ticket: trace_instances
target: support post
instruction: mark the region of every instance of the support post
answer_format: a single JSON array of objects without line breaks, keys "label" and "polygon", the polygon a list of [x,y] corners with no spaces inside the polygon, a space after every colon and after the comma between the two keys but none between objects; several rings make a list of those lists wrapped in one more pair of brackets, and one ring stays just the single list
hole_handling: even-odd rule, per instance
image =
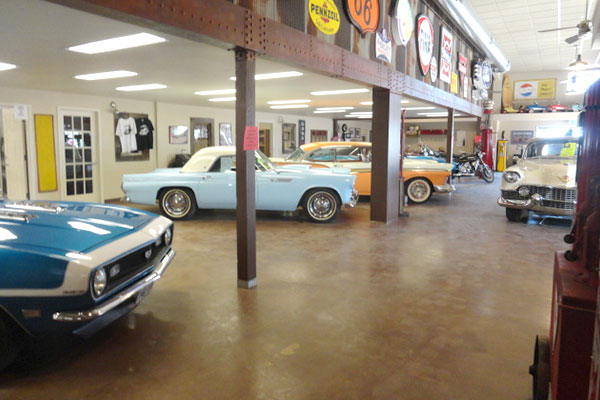
[{"label": "support post", "polygon": [[385,88],[375,87],[373,93],[372,148],[371,208],[370,213],[371,220],[387,223],[392,222],[398,219],[400,169],[401,125],[401,96]]},{"label": "support post", "polygon": [[246,126],[255,126],[255,53],[246,49],[236,48],[235,53],[236,93],[236,180],[237,212],[237,265],[238,287],[247,289],[255,287],[257,282],[256,269],[256,216],[255,155],[254,151],[244,151],[243,145]]},{"label": "support post", "polygon": [[454,151],[455,127],[455,109],[449,107],[448,111],[447,130],[446,158],[446,163],[452,163],[452,158]]}]

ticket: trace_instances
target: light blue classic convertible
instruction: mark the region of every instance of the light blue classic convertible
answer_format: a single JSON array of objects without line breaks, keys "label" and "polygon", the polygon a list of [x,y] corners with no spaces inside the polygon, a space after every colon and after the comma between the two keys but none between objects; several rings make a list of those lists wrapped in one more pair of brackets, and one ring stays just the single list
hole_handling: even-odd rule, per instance
[{"label": "light blue classic convertible", "polygon": [[[209,209],[236,209],[235,147],[206,147],[199,151],[181,168],[158,169],[151,173],[124,175],[122,188],[126,196],[124,200],[136,203],[153,205],[158,202],[161,212],[172,219],[181,219],[193,216],[198,208]],[[355,176],[346,169],[320,169],[307,166],[297,166],[282,168],[276,168],[266,155],[257,150],[256,155],[256,210],[293,211],[301,206],[310,220],[314,222],[329,222],[334,220],[343,204],[354,207],[359,195],[354,189]]]},{"label": "light blue classic convertible", "polygon": [[64,202],[0,201],[0,371],[14,360],[25,337],[62,333],[71,333],[88,336],[136,307],[149,292],[154,282],[160,279],[175,254],[171,246],[173,235],[172,222],[165,217],[125,207],[96,204]]}]

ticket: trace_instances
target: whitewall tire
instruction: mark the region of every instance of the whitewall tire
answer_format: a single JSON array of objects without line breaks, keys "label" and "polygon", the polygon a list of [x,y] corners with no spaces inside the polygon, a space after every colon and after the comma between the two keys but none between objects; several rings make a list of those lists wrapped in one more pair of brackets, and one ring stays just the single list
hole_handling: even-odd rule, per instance
[{"label": "whitewall tire", "polygon": [[188,218],[194,215],[197,210],[196,200],[192,190],[185,188],[172,188],[168,189],[165,189],[161,194],[159,199],[160,209],[163,214],[169,218],[175,220]]}]

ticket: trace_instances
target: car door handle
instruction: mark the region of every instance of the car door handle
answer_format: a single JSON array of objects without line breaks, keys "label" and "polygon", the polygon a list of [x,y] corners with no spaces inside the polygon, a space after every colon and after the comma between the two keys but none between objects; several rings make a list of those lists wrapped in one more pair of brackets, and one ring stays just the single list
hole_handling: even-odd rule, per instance
[{"label": "car door handle", "polygon": [[203,176],[199,178],[202,180],[209,180],[213,178],[210,176]]}]

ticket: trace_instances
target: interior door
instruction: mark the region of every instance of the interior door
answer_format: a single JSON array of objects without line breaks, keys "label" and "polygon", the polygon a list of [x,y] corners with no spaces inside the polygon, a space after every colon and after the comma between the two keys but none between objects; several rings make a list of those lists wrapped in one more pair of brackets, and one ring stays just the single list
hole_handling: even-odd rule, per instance
[{"label": "interior door", "polygon": [[100,182],[98,161],[99,157],[98,150],[98,139],[96,114],[92,112],[73,110],[59,113],[59,140],[61,172],[61,198],[69,201],[102,202],[100,191]]},{"label": "interior door", "polygon": [[272,155],[271,150],[271,137],[273,129],[273,123],[264,123],[260,122],[259,125],[259,148],[263,153],[269,157],[273,156]]},{"label": "interior door", "polygon": [[2,108],[1,139],[2,149],[1,153],[2,175],[2,192],[6,194],[6,197],[12,200],[21,200],[29,198],[28,184],[27,153],[26,141],[24,121],[14,119],[14,108]]},{"label": "interior door", "polygon": [[191,153],[193,154],[199,150],[206,147],[212,146],[214,142],[213,139],[214,119],[204,118],[191,118],[190,120],[191,134],[192,138],[191,145]]}]

